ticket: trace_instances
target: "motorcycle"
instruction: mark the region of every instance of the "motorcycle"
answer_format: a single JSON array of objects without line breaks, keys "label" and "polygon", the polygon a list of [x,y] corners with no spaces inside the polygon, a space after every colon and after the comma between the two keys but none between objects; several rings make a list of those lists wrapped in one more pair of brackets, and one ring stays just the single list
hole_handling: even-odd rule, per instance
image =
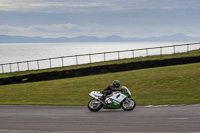
[{"label": "motorcycle", "polygon": [[131,97],[131,93],[127,87],[123,86],[122,87],[122,92],[117,91],[113,92],[112,93],[112,94],[107,96],[104,102],[100,100],[103,94],[99,91],[93,91],[90,93],[88,94],[94,99],[91,99],[88,103],[88,109],[93,112],[99,111],[99,110],[103,108],[104,109],[120,109],[122,106],[122,109],[126,111],[130,111],[134,109],[136,107],[136,103]]}]

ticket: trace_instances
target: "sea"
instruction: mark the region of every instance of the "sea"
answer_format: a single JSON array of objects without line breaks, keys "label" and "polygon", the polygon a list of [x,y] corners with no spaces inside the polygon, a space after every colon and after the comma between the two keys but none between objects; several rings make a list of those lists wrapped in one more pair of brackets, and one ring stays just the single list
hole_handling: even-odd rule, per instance
[{"label": "sea", "polygon": [[[86,42],[72,43],[66,42],[68,43],[0,43],[0,73],[18,71],[30,70],[64,66],[81,64],[88,63],[103,61],[118,59],[127,58],[133,58],[143,56],[163,54],[169,54],[175,52],[184,52],[188,50],[188,45],[176,47],[174,50],[174,45],[189,44],[195,42]],[[189,50],[191,50],[199,48],[199,45],[189,46]],[[118,52],[110,53],[114,51],[121,51],[123,52]],[[151,49],[145,50],[148,48],[156,48],[157,49]],[[160,49],[159,47],[166,47],[165,48]],[[60,58],[55,59],[57,57],[64,57]],[[123,51],[128,49],[130,51]],[[94,54],[98,52],[100,54]],[[36,60],[40,60],[37,63]],[[172,47],[167,47],[164,46],[170,46]],[[51,58],[51,60],[48,59]]]}]

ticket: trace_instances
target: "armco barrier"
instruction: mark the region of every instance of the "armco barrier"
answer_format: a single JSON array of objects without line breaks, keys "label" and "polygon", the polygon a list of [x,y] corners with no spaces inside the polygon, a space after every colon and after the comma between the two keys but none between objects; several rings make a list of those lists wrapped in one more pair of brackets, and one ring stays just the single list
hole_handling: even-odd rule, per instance
[{"label": "armco barrier", "polygon": [[182,64],[195,63],[200,62],[200,56],[196,56],[194,57],[188,57],[176,58],[168,59],[156,60],[146,61],[134,62],[119,64],[106,65],[90,67],[77,69],[67,70],[60,71],[46,72],[21,76],[11,77],[5,78],[1,78],[0,81],[0,85],[12,84],[17,83],[21,83],[32,82],[50,80],[67,78],[84,76],[100,74],[115,72],[119,72],[124,71],[141,69],[145,68],[149,68],[165,66],[176,65]]}]

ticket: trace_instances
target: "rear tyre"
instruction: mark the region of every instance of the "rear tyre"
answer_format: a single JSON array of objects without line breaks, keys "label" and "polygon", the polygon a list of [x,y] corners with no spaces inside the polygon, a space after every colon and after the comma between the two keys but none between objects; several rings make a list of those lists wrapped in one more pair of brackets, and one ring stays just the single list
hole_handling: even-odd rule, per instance
[{"label": "rear tyre", "polygon": [[103,104],[99,101],[95,99],[93,99],[89,101],[88,104],[88,109],[93,112],[97,112],[98,111],[102,108]]},{"label": "rear tyre", "polygon": [[128,99],[125,99],[122,103],[121,105],[123,109],[123,110],[128,111],[132,111],[136,106],[136,102],[132,99],[131,98],[129,102]]}]

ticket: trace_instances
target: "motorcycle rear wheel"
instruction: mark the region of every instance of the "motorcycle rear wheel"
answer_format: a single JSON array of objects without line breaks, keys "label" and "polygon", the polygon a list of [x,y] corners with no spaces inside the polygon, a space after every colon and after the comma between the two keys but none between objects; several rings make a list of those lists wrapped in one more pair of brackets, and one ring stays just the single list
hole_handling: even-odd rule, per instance
[{"label": "motorcycle rear wheel", "polygon": [[129,102],[127,99],[123,101],[121,105],[123,109],[123,110],[128,111],[132,111],[136,106],[136,102],[132,99],[131,98]]},{"label": "motorcycle rear wheel", "polygon": [[93,112],[97,112],[98,111],[102,108],[103,104],[99,101],[95,99],[91,99],[88,103],[88,109]]}]

